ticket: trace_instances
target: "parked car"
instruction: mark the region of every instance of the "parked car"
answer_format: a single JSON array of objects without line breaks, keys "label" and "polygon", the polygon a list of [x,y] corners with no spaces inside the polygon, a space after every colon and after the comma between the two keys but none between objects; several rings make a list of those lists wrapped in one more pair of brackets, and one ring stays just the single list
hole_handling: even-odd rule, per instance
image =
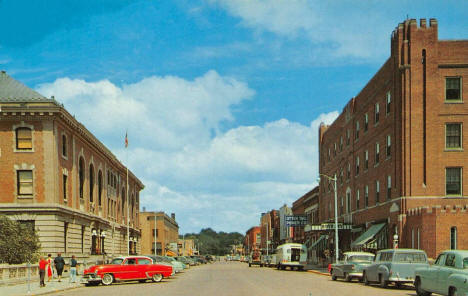
[{"label": "parked car", "polygon": [[261,255],[261,259],[260,259],[263,266],[267,266],[269,267],[273,265],[274,265],[274,261],[272,261],[273,259],[272,255]]},{"label": "parked car", "polygon": [[181,262],[176,260],[175,258],[168,256],[162,256],[170,263],[171,263],[176,270],[177,273],[182,271],[187,268],[184,263]]},{"label": "parked car", "polygon": [[437,258],[434,265],[415,269],[415,279],[414,283],[416,290],[418,296],[427,296],[433,293],[452,296],[457,295],[468,295],[468,250],[449,250],[441,253]]},{"label": "parked car", "polygon": [[191,267],[190,266],[190,262],[185,257],[181,256],[177,256],[173,258],[176,259],[178,261],[183,263],[186,267],[187,268]]},{"label": "parked car", "polygon": [[307,250],[305,245],[297,243],[289,243],[278,246],[275,252],[276,263],[277,269],[285,269],[286,267],[290,267],[292,271],[292,269],[296,268],[299,270],[303,270],[307,263]]},{"label": "parked car", "polygon": [[175,269],[172,264],[166,261],[164,261],[159,258],[157,258],[161,256],[149,255],[144,255],[142,256],[150,257],[153,261],[155,264],[159,264],[168,266],[172,267],[172,272],[171,276],[176,274]]},{"label": "parked car", "polygon": [[110,264],[102,265],[96,265],[84,270],[81,282],[87,285],[99,285],[100,282],[104,285],[110,285],[114,282],[119,281],[133,281],[137,280],[143,282],[150,279],[154,282],[160,282],[165,277],[171,276],[172,272],[172,267],[170,266],[159,264],[155,264],[152,258],[145,256],[128,256],[124,257],[118,257],[112,260]]},{"label": "parked car", "polygon": [[398,288],[401,284],[414,282],[414,275],[417,268],[429,266],[426,253],[422,250],[410,249],[388,249],[377,252],[373,263],[363,269],[363,276],[365,284],[367,285],[371,282],[378,282],[383,289],[390,283],[395,283]]},{"label": "parked car", "polygon": [[369,266],[372,262],[375,256],[374,254],[365,252],[345,252],[341,261],[331,265],[330,272],[333,281],[339,278],[343,278],[348,282],[355,278],[362,282],[363,268]]},{"label": "parked car", "polygon": [[263,265],[260,258],[261,254],[259,250],[257,249],[256,249],[252,251],[249,257],[249,259],[248,264],[250,268],[253,265],[258,265],[261,267],[263,267]]}]

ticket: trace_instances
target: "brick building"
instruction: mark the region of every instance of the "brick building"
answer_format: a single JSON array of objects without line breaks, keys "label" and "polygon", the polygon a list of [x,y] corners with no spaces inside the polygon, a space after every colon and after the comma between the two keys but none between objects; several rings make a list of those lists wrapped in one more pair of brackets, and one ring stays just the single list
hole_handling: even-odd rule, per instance
[{"label": "brick building", "polygon": [[249,229],[246,233],[246,235],[244,241],[244,249],[246,254],[250,254],[251,251],[255,249],[260,249],[261,241],[260,227],[258,226],[254,226]]},{"label": "brick building", "polygon": [[268,249],[270,253],[279,245],[275,242],[274,235],[275,217],[279,216],[277,210],[272,210],[269,212],[263,213],[260,220],[260,236],[261,238],[260,247],[263,251]]},{"label": "brick building", "polygon": [[[412,19],[399,24],[391,36],[391,55],[381,68],[360,92],[346,104],[338,118],[329,126],[321,125],[319,129],[319,173],[337,178],[338,215],[344,229],[340,231],[340,249],[377,249],[392,247],[394,235],[401,247],[412,247],[424,249],[431,258],[444,249],[457,248],[464,249],[468,248],[467,208],[468,202],[464,184],[468,184],[468,174],[462,174],[468,161],[468,152],[463,150],[468,144],[468,137],[463,137],[463,127],[468,124],[468,107],[464,101],[468,96],[468,40],[438,40],[438,22],[431,18],[428,24],[423,18],[418,26],[416,20]],[[334,222],[334,187],[331,179],[321,178],[320,187],[320,222]],[[321,234],[332,234],[332,231],[323,230]]]},{"label": "brick building", "polygon": [[[41,245],[41,253],[54,253],[61,252],[66,258],[73,254],[80,258],[88,258],[93,255],[107,255],[127,254],[127,246],[132,253],[139,252],[139,193],[144,187],[140,180],[129,171],[127,188],[126,174],[127,168],[92,134],[65,109],[53,99],[46,98],[7,75],[5,71],[0,71],[0,213],[34,228],[38,233]],[[127,205],[129,209],[130,232],[127,236]]]},{"label": "brick building", "polygon": [[179,227],[175,219],[175,215],[173,212],[170,217],[163,212],[147,212],[144,210],[140,214],[141,236],[141,254],[155,254],[155,238],[156,240],[156,255],[170,255],[174,256],[177,255],[178,240],[179,234]]}]

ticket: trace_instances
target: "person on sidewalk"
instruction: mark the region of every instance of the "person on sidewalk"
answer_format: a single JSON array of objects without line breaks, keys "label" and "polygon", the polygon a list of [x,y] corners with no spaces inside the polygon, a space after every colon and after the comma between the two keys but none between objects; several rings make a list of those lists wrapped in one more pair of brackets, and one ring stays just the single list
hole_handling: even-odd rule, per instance
[{"label": "person on sidewalk", "polygon": [[57,271],[58,278],[58,282],[61,282],[61,278],[63,270],[65,265],[65,261],[64,260],[62,256],[61,258],[61,253],[58,253],[54,260],[54,264]]},{"label": "person on sidewalk", "polygon": [[45,287],[44,278],[45,280],[45,274],[46,270],[47,262],[42,255],[41,257],[40,255],[39,265],[39,269],[40,283],[40,287]]},{"label": "person on sidewalk", "polygon": [[47,261],[47,265],[46,269],[47,269],[48,282],[50,282],[52,278],[53,272],[52,266],[53,260],[51,257],[51,254],[48,254],[48,257],[46,261]]},{"label": "person on sidewalk", "polygon": [[72,255],[72,257],[70,261],[70,277],[69,282],[72,283],[76,283],[77,265],[78,265],[76,259],[75,260],[75,255]]}]

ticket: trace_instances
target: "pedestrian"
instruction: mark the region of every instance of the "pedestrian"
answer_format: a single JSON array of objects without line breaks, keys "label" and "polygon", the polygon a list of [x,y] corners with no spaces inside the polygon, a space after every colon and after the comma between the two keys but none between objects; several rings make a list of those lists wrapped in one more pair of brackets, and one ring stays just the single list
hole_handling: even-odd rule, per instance
[{"label": "pedestrian", "polygon": [[48,257],[46,261],[47,261],[47,265],[46,269],[47,269],[48,282],[50,282],[52,278],[53,272],[52,266],[53,260],[51,257],[51,254],[48,254]]},{"label": "pedestrian", "polygon": [[72,255],[72,257],[70,261],[70,281],[68,282],[73,283],[71,282],[75,283],[76,282],[77,266],[78,265],[76,259],[75,260],[75,255]]},{"label": "pedestrian", "polygon": [[39,265],[39,269],[40,283],[40,287],[45,287],[45,285],[44,281],[47,264],[47,262],[42,255],[41,257],[40,255]]},{"label": "pedestrian", "polygon": [[65,265],[65,261],[64,260],[62,256],[61,258],[61,253],[58,253],[54,260],[55,267],[57,271],[58,278],[58,282],[61,282],[61,278],[63,270]]}]

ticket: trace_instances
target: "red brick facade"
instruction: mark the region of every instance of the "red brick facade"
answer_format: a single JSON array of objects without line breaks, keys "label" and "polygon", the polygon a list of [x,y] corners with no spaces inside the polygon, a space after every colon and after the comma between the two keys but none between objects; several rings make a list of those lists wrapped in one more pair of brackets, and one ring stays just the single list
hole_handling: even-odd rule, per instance
[{"label": "red brick facade", "polygon": [[[356,237],[372,224],[386,222],[386,242],[382,243],[381,247],[391,247],[393,235],[398,234],[400,247],[414,247],[413,229],[419,229],[420,248],[425,249],[431,258],[442,250],[450,248],[450,228],[457,227],[457,248],[468,248],[468,234],[466,209],[468,192],[463,184],[468,184],[468,174],[463,173],[468,162],[468,154],[463,150],[468,144],[468,137],[463,137],[463,127],[468,125],[468,107],[465,102],[468,98],[468,41],[438,41],[437,20],[431,19],[428,24],[422,19],[418,27],[416,20],[408,20],[398,26],[392,34],[391,43],[391,56],[357,96],[350,100],[338,118],[329,126],[322,125],[319,130],[319,172],[332,177],[337,176],[338,213],[340,222],[353,225],[356,231],[340,231],[340,247],[345,251]],[[322,178],[320,185],[320,222],[334,221],[334,190],[332,181]],[[448,146],[447,124],[451,124],[460,131],[460,147]],[[461,188],[459,193],[451,195],[446,183],[446,168],[456,176],[449,179]],[[458,81],[460,99],[453,99],[449,93]],[[368,163],[366,167],[366,152]],[[366,202],[366,187],[368,191]]]}]

